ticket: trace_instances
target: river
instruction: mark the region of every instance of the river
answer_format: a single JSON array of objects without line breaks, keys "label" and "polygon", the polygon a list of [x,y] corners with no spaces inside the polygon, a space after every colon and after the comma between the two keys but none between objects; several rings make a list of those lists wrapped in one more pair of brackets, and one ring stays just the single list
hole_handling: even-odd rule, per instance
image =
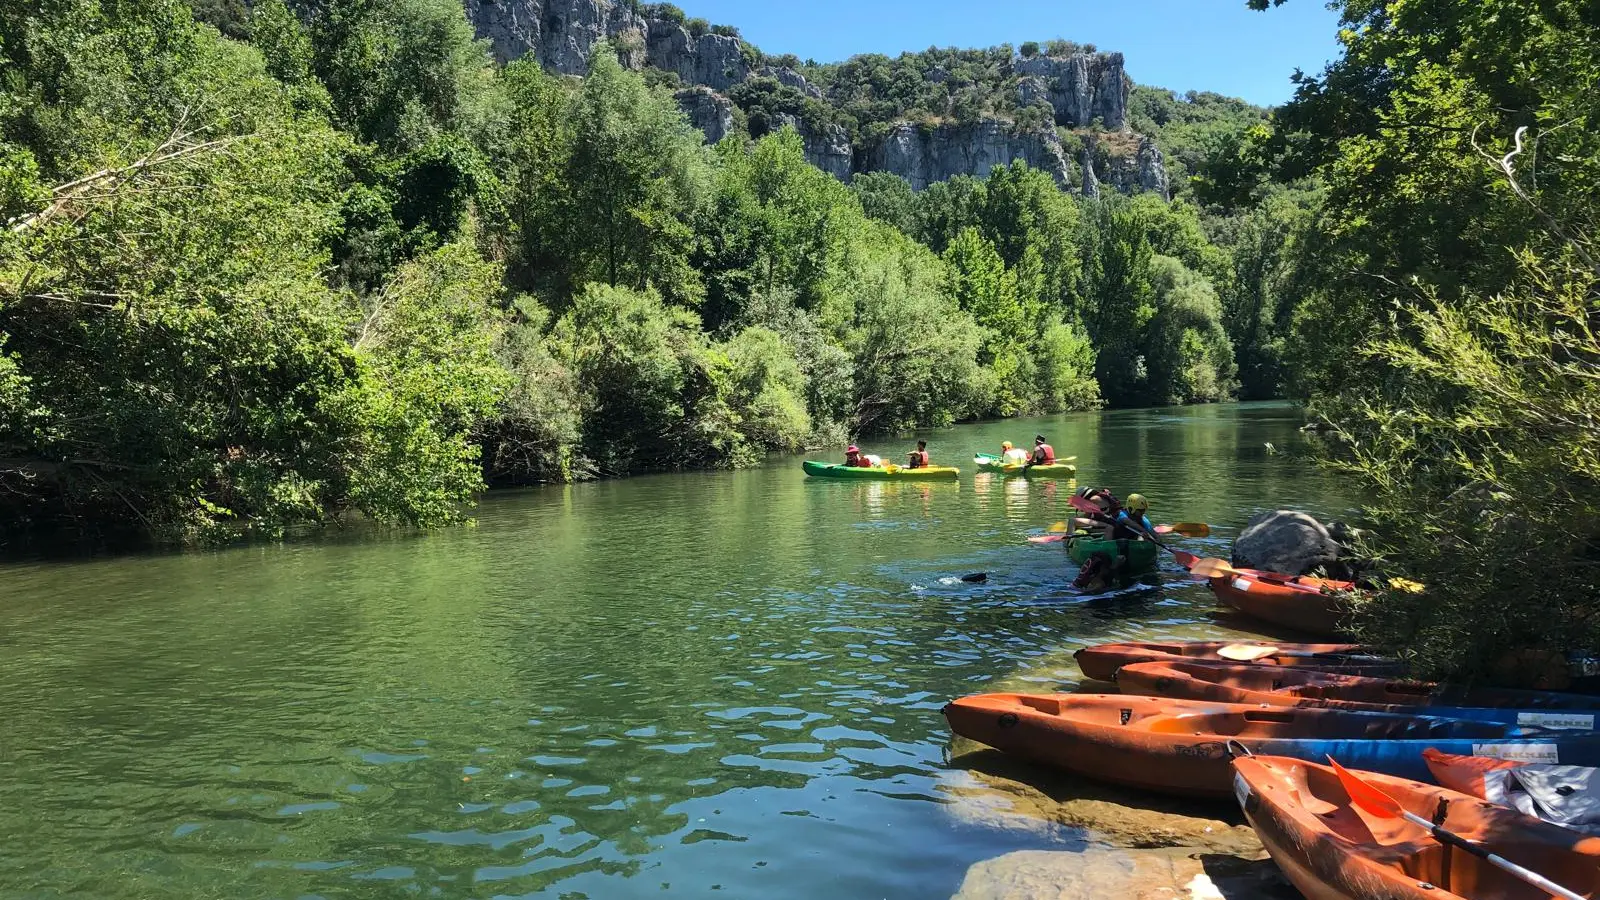
[{"label": "river", "polygon": [[[1228,538],[1255,511],[1283,506],[1343,517],[1351,500],[1336,476],[1266,447],[1296,448],[1300,413],[1281,404],[1082,414],[927,432],[935,462],[963,466],[959,484],[830,483],[803,479],[796,456],[743,472],[682,474],[496,494],[485,499],[474,526],[419,535],[350,529],[306,541],[222,551],[12,564],[0,571],[0,896],[39,898],[526,897],[949,898],[970,865],[1017,849],[1092,849],[1101,838],[1079,827],[1016,828],[965,812],[971,775],[947,765],[950,739],[939,709],[950,697],[1002,687],[1050,690],[1076,681],[1070,650],[1105,640],[1217,633],[1209,592],[1175,574],[1098,601],[1073,596],[1060,546],[1027,544],[1027,535],[1069,515],[1071,484],[973,479],[971,454],[1044,431],[1063,455],[1078,455],[1084,481],[1149,495],[1155,521],[1209,521],[1218,534],[1183,546],[1225,556]],[[868,442],[864,449],[900,459],[909,442]],[[963,584],[953,576],[988,571],[988,584]]]}]

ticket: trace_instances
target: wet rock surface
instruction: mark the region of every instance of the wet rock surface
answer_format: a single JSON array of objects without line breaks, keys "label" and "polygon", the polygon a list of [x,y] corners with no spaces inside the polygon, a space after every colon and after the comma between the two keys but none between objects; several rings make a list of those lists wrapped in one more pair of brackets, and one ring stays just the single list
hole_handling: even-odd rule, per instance
[{"label": "wet rock surface", "polygon": [[1053,851],[1021,851],[972,865],[953,900],[1080,900],[1084,898],[1116,898],[1120,900],[1234,900],[1299,897],[1279,877],[1270,860],[1250,860],[1204,853],[1164,852],[1131,853],[1092,848],[1083,852]]}]

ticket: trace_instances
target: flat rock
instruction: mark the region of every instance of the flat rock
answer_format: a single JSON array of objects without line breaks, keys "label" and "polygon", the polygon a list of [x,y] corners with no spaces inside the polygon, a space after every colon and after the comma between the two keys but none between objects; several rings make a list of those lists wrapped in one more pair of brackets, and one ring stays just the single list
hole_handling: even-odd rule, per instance
[{"label": "flat rock", "polygon": [[1197,853],[1092,849],[1081,852],[1049,851],[1019,851],[972,865],[953,900],[1077,900],[1100,897],[1121,900],[1234,900],[1296,897],[1269,860],[1250,860]]}]

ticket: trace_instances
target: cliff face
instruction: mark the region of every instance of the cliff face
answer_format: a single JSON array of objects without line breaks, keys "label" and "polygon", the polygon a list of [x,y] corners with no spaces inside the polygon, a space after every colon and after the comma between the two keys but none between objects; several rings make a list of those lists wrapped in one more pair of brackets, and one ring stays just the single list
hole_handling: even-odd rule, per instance
[{"label": "cliff face", "polygon": [[1057,125],[1073,128],[1087,127],[1098,118],[1108,130],[1124,130],[1127,126],[1127,110],[1133,82],[1126,76],[1123,55],[1119,53],[1078,53],[1068,57],[1036,57],[1018,59],[1014,68],[1021,77],[1019,90],[1022,102],[1027,105],[1044,100],[1054,109]]},{"label": "cliff face", "polygon": [[1053,129],[1015,132],[1008,124],[993,120],[986,120],[970,126],[942,126],[926,130],[910,123],[898,123],[890,134],[871,154],[869,170],[891,172],[907,179],[915,190],[921,190],[936,182],[963,174],[983,177],[994,167],[1020,160],[1051,174],[1064,189],[1070,185],[1070,168],[1058,136]]},{"label": "cliff face", "polygon": [[[1132,153],[1137,135],[1126,134],[1131,84],[1119,53],[1076,53],[1070,56],[1018,58],[1010,69],[1023,106],[1049,106],[1057,125],[1083,129],[1098,123],[1127,147],[1091,167],[1086,152],[1080,182],[1054,128],[1026,129],[990,117],[973,124],[925,128],[903,122],[895,124],[887,139],[875,147],[852,147],[847,130],[837,125],[812,124],[787,113],[778,119],[800,132],[809,161],[844,181],[858,171],[889,171],[906,178],[916,190],[960,174],[983,176],[994,167],[1020,160],[1051,174],[1064,189],[1096,194],[1103,184],[1124,191],[1148,190],[1170,195],[1160,152],[1148,138]],[[463,0],[468,19],[502,62],[532,54],[547,70],[568,75],[586,75],[592,53],[605,41],[615,40],[627,64],[676,73],[686,87],[675,96],[690,120],[714,143],[734,130],[733,103],[722,94],[753,77],[771,78],[813,100],[827,103],[828,97],[793,68],[762,65],[752,70],[746,46],[738,38],[708,33],[697,36],[677,22],[643,16],[638,5],[616,0]],[[940,82],[949,75],[938,67],[924,77]]]}]

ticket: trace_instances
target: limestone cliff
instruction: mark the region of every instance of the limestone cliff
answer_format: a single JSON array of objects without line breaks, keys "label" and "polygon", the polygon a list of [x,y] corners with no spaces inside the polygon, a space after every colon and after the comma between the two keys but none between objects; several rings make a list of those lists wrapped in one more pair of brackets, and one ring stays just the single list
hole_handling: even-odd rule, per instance
[{"label": "limestone cliff", "polygon": [[690,123],[704,133],[708,142],[716,144],[735,129],[734,106],[729,99],[706,87],[695,87],[676,92],[674,96]]},{"label": "limestone cliff", "polygon": [[907,179],[915,190],[921,190],[933,183],[963,174],[981,177],[997,166],[1021,160],[1052,175],[1064,189],[1070,185],[1070,167],[1055,129],[1020,131],[998,120],[985,120],[973,125],[948,125],[926,128],[905,122],[897,123],[887,138],[871,152],[868,170],[891,172]]},{"label": "limestone cliff", "polygon": [[1133,85],[1126,73],[1122,53],[1079,53],[1064,57],[1037,56],[1018,59],[1013,68],[1020,77],[1019,94],[1024,106],[1044,99],[1054,109],[1057,124],[1071,128],[1087,127],[1097,120],[1108,130],[1123,130],[1127,128],[1127,108]]}]

